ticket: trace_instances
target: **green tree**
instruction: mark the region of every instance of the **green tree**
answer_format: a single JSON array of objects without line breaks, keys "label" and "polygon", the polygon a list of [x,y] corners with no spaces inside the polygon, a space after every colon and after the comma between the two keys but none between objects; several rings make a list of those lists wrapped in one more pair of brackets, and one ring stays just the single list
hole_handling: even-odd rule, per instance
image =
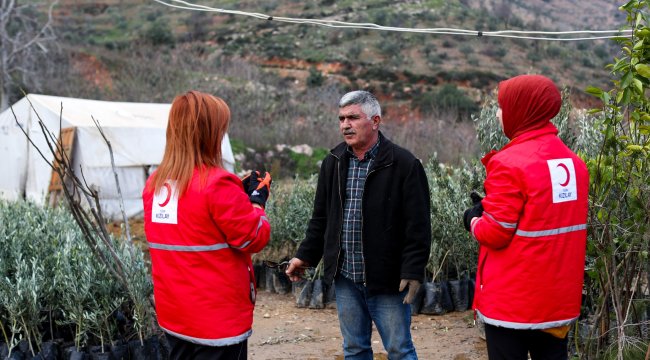
[{"label": "green tree", "polygon": [[[647,292],[647,285],[650,281],[648,253],[650,249],[650,105],[647,95],[650,84],[650,29],[648,25],[650,2],[643,0],[632,0],[619,8],[627,13],[627,21],[632,33],[616,40],[621,46],[621,56],[608,65],[615,80],[613,88],[607,91],[592,86],[586,91],[602,100],[602,106],[591,111],[602,116],[604,137],[598,155],[587,161],[591,177],[588,256],[587,271],[591,285],[586,288],[588,294],[595,302],[592,314],[597,317],[597,324],[591,332],[597,335],[599,341],[585,344],[580,356],[586,358],[604,351],[607,358],[626,359],[648,359],[650,352],[648,348],[648,334],[644,335],[641,327],[650,305],[650,296]],[[612,344],[607,344],[610,338],[616,339]]]}]

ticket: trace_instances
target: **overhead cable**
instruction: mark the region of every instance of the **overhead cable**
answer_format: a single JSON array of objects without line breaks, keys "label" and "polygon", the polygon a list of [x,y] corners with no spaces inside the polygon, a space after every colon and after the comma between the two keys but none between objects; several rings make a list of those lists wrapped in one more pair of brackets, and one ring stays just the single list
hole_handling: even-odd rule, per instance
[{"label": "overhead cable", "polygon": [[578,41],[616,38],[630,35],[632,30],[628,29],[622,30],[591,30],[569,31],[533,31],[517,30],[483,31],[452,28],[412,28],[385,26],[369,23],[357,23],[334,20],[301,18],[281,17],[258,13],[216,8],[192,3],[182,0],[153,0],[168,7],[187,10],[209,12],[252,17],[262,20],[301,24],[308,24],[334,28],[379,30],[383,31],[451,35],[496,37],[535,40],[558,41]]}]

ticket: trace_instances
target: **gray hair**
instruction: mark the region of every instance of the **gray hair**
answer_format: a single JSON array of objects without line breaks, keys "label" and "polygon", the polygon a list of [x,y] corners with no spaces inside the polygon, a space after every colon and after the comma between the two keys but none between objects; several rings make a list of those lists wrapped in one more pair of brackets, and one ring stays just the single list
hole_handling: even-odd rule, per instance
[{"label": "gray hair", "polygon": [[360,90],[349,92],[342,96],[339,102],[339,109],[344,107],[355,104],[359,104],[362,110],[369,119],[376,115],[381,117],[381,108],[377,99],[372,93],[366,91]]}]

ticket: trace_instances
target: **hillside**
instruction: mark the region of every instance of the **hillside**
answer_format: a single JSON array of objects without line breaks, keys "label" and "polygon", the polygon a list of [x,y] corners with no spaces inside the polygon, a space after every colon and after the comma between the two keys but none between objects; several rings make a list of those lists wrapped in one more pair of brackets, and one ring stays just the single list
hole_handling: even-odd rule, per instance
[{"label": "hillside", "polygon": [[[352,29],[335,29],[303,24],[289,24],[242,16],[174,9],[150,0],[61,0],[54,14],[61,52],[51,58],[48,82],[38,90],[61,95],[136,101],[170,102],[174,95],[193,87],[218,93],[235,106],[234,117],[255,119],[257,125],[272,127],[273,134],[247,132],[235,126],[234,132],[249,137],[247,144],[287,143],[292,144],[312,141],[312,145],[327,146],[337,139],[336,133],[319,136],[325,128],[322,120],[331,119],[336,108],[332,105],[345,89],[369,88],[381,98],[388,120],[401,122],[411,119],[443,119],[447,124],[459,119],[468,124],[469,116],[500,80],[520,73],[541,73],[554,79],[560,86],[569,88],[574,106],[585,107],[593,101],[581,91],[588,85],[605,86],[609,76],[604,67],[615,54],[616,45],[606,40],[570,42],[546,41],[468,36],[420,34]],[[624,21],[616,3],[608,0],[595,0],[577,3],[569,0],[490,0],[470,1],[416,0],[394,1],[383,0],[307,1],[290,0],[250,1],[226,1],[204,0],[200,4],[227,9],[290,17],[326,19],[400,27],[428,28],[447,27],[487,31],[502,30],[606,30],[618,28]]]},{"label": "hillside", "polygon": [[[170,30],[175,44],[198,43],[207,51],[246,57],[261,65],[300,69],[313,65],[325,72],[340,75],[352,81],[356,78],[382,79],[382,70],[401,75],[410,73],[428,79],[434,77],[440,80],[469,79],[469,85],[481,88],[493,77],[502,77],[517,73],[535,71],[554,76],[564,85],[582,87],[601,71],[602,63],[611,56],[606,41],[558,42],[385,32],[368,30],[338,29],[265,21],[243,16],[223,15],[170,8],[158,3],[144,0],[98,1],[65,0],[61,3],[59,23],[61,36],[72,40],[75,36],[88,35],[77,39],[82,45],[102,45],[110,49],[124,47],[147,31],[159,31],[159,41],[166,42],[164,31]],[[506,1],[502,0],[460,1],[341,1],[300,2],[293,0],[259,1],[201,1],[205,5],[240,11],[257,12],[278,16],[327,19],[405,27],[453,27],[477,30],[553,30],[612,29],[623,23],[616,4],[607,0],[598,0],[580,3],[563,0]],[[489,74],[481,76],[470,72]]]}]

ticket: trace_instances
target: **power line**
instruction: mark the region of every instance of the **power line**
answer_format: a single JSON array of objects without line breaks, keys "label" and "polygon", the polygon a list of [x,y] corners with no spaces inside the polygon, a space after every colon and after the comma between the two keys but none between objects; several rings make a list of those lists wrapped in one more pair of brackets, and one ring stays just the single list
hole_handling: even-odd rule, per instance
[{"label": "power line", "polygon": [[222,14],[238,15],[252,17],[262,20],[299,24],[308,24],[333,28],[378,30],[385,31],[447,35],[479,36],[523,39],[534,40],[559,41],[576,41],[606,39],[610,39],[630,35],[633,30],[592,30],[570,31],[530,31],[518,30],[484,31],[449,28],[411,28],[384,26],[371,23],[356,23],[333,20],[300,18],[280,17],[259,13],[223,9],[191,3],[183,0],[153,0],[168,7],[187,10],[209,12],[214,12]]}]

